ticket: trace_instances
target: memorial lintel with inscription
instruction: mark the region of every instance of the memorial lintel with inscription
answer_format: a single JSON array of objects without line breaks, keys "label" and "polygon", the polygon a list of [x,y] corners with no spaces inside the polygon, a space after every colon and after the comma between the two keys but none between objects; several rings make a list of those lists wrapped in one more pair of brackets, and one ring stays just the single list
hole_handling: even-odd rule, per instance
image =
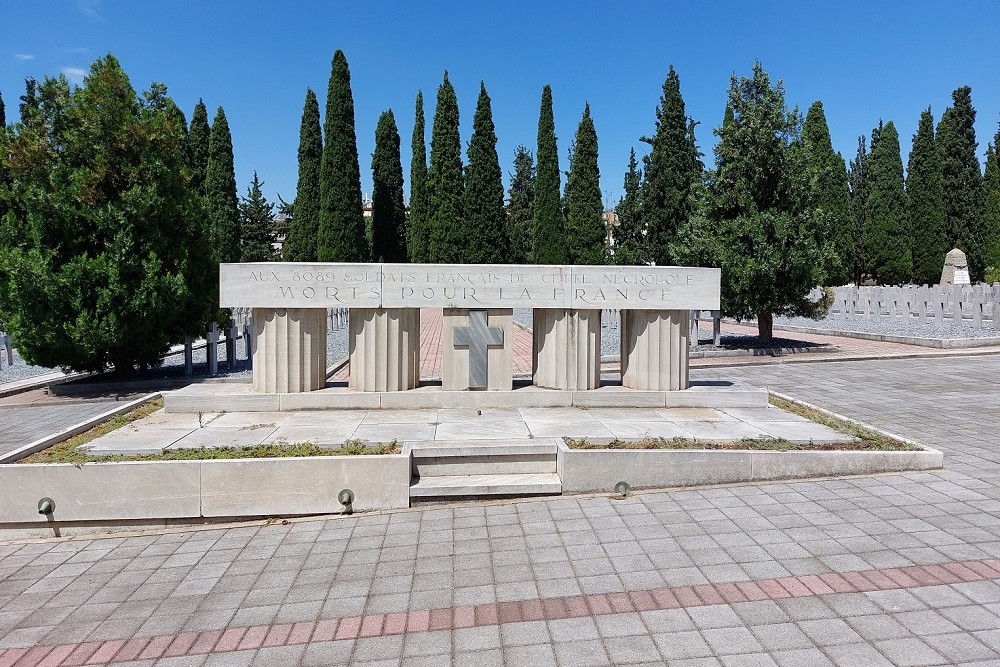
[{"label": "memorial lintel with inscription", "polygon": [[719,310],[721,270],[715,268],[659,266],[485,265],[354,263],[274,263],[220,264],[220,303],[221,307],[284,308],[529,308],[683,310],[688,309]]}]

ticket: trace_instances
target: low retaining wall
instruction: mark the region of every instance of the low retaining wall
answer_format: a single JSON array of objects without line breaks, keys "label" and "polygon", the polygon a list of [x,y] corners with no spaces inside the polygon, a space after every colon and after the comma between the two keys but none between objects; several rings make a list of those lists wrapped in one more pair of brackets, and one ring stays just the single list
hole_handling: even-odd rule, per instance
[{"label": "low retaining wall", "polygon": [[[297,515],[338,513],[344,509],[336,496],[345,487],[355,492],[354,511],[402,508],[409,507],[410,456],[404,455],[345,456],[191,461],[124,462],[75,464],[17,464],[0,466],[0,524],[45,524],[67,522]],[[54,499],[56,508],[51,520],[37,512],[37,501],[44,496]]]},{"label": "low retaining wall", "polygon": [[858,475],[942,468],[943,453],[929,449],[911,452],[805,451],[691,450],[572,449],[560,442],[557,467],[565,493],[611,492],[617,482],[624,481],[634,488],[659,488],[707,485],[817,477]]}]

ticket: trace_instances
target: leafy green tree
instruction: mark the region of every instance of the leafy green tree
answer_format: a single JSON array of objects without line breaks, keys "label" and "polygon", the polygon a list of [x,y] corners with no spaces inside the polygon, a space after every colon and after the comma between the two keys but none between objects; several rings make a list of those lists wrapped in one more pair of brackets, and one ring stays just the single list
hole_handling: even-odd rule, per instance
[{"label": "leafy green tree", "polygon": [[33,77],[28,77],[25,81],[25,94],[19,98],[19,112],[22,123],[27,123],[34,113],[39,111],[41,107],[41,102],[39,95],[38,83]]},{"label": "leafy green tree", "polygon": [[207,165],[205,182],[209,245],[212,256],[215,263],[239,262],[241,258],[240,242],[241,238],[239,208],[236,181],[235,181],[232,139],[224,109],[220,105],[212,125],[209,144],[209,156]]},{"label": "leafy green tree", "polygon": [[473,134],[468,147],[468,165],[466,165],[463,209],[465,217],[467,238],[465,262],[480,264],[506,263],[510,261],[509,241],[506,232],[506,220],[502,174],[496,149],[497,138],[493,121],[490,98],[482,81],[473,124]]},{"label": "leafy green tree", "polygon": [[966,252],[972,281],[981,281],[985,271],[986,255],[983,225],[983,199],[982,176],[976,150],[978,146],[974,126],[976,114],[972,104],[970,87],[964,86],[952,92],[953,106],[947,108],[938,125],[937,140],[941,153],[945,210],[949,226],[949,244]]},{"label": "leafy green tree", "polygon": [[532,261],[537,264],[565,264],[567,257],[567,244],[564,217],[560,200],[560,177],[553,111],[551,86],[545,85],[542,93],[537,142],[537,163],[532,225]]},{"label": "leafy green tree", "polygon": [[276,260],[274,246],[274,204],[267,201],[262,191],[263,184],[255,170],[252,182],[247,189],[247,194],[240,202],[241,262],[267,262]]},{"label": "leafy green tree", "polygon": [[741,319],[757,316],[760,341],[770,343],[773,331],[773,314],[792,315],[814,313],[814,307],[808,298],[811,288],[822,282],[824,257],[814,220],[806,206],[805,180],[798,175],[804,166],[793,161],[792,145],[799,140],[799,113],[787,109],[782,82],[772,83],[760,63],[756,61],[751,78],[732,76],[728,96],[731,115],[716,132],[720,139],[715,148],[717,169],[712,180],[708,210],[710,233],[697,235],[710,246],[702,253],[722,268],[722,307],[727,315]]},{"label": "leafy green tree", "polygon": [[913,138],[907,168],[906,187],[909,221],[912,237],[913,277],[916,283],[931,285],[938,283],[944,258],[949,249],[946,214],[944,204],[942,165],[939,147],[934,136],[934,122],[930,107],[922,112],[916,133]]},{"label": "leafy green tree", "polygon": [[615,231],[615,246],[613,258],[614,264],[621,265],[645,264],[645,240],[642,213],[642,172],[639,168],[634,148],[630,152],[629,166],[624,179],[624,193],[615,210],[618,220],[618,225]]},{"label": "leafy green tree", "polygon": [[288,235],[283,246],[284,260],[296,262],[313,262],[317,260],[321,194],[321,169],[323,150],[323,142],[320,124],[320,115],[317,97],[311,89],[307,89],[305,102],[301,120],[298,154],[298,177],[294,213]]},{"label": "leafy green tree", "polygon": [[377,262],[403,263],[407,261],[407,254],[405,234],[406,214],[403,196],[403,173],[401,164],[400,139],[392,110],[381,113],[376,129],[375,148],[372,160],[373,182],[373,247],[372,258]]},{"label": "leafy green tree", "polygon": [[990,282],[1000,282],[1000,156],[998,152],[1000,148],[1000,129],[998,129],[992,143],[987,146],[985,173],[983,183],[985,208],[984,209],[984,222],[985,236],[987,240],[987,275],[986,280]]},{"label": "leafy green tree", "polygon": [[644,158],[643,214],[647,232],[646,241],[650,259],[658,265],[674,264],[679,251],[676,247],[680,236],[688,226],[693,210],[692,187],[701,174],[701,166],[681,94],[679,78],[674,68],[670,66],[656,113],[656,130],[653,136],[642,140],[651,145],[650,153]]},{"label": "leafy green tree", "polygon": [[568,260],[570,264],[599,265],[604,263],[607,231],[604,222],[603,209],[598,162],[598,140],[591,113],[587,103],[574,139],[566,190],[566,232],[568,244]]},{"label": "leafy green tree", "polygon": [[867,212],[862,242],[869,275],[879,284],[901,284],[909,281],[913,270],[911,250],[912,243],[908,220],[908,213],[898,135],[893,123],[889,121],[880,127],[872,145],[872,150],[868,162],[869,193],[866,200]]},{"label": "leafy green tree", "polygon": [[318,260],[322,262],[356,262],[367,261],[369,257],[362,207],[360,172],[355,126],[354,105],[348,64],[343,51],[337,50],[333,57],[329,82],[324,131],[325,141],[321,164],[320,191],[320,210],[317,249]]},{"label": "leafy green tree", "polygon": [[188,151],[191,168],[193,173],[192,180],[198,190],[199,194],[205,195],[205,186],[209,153],[210,128],[207,113],[207,108],[200,98],[193,113],[188,136]]},{"label": "leafy green tree", "polygon": [[816,100],[809,108],[802,129],[802,143],[809,181],[809,205],[820,210],[825,219],[829,237],[835,252],[830,254],[831,264],[826,267],[829,283],[842,286],[851,280],[854,257],[854,229],[850,206],[847,169],[842,156],[834,151],[822,103]]},{"label": "leafy green tree", "polygon": [[850,164],[848,175],[851,215],[853,222],[854,246],[855,250],[852,271],[852,279],[856,285],[860,285],[864,277],[866,260],[862,243],[862,235],[867,222],[867,207],[866,203],[869,187],[867,169],[868,158],[867,141],[865,136],[861,135],[858,139],[858,147],[855,158]]},{"label": "leafy green tree", "polygon": [[109,55],[94,62],[81,86],[71,89],[64,76],[35,85],[21,121],[0,136],[0,160],[10,177],[9,186],[0,188],[0,197],[9,208],[3,226],[19,230],[14,243],[0,248],[0,297],[9,330],[23,356],[29,363],[79,370],[103,371],[110,364],[121,373],[158,364],[162,353],[206,315],[204,241],[201,237],[201,202],[189,179],[185,133],[175,105],[161,84],[138,97],[117,59]]},{"label": "leafy green tree", "polygon": [[508,202],[506,211],[507,233],[510,245],[510,263],[527,264],[531,262],[532,252],[532,215],[535,187],[535,170],[533,157],[531,151],[522,145],[516,147],[511,177]]},{"label": "leafy green tree", "polygon": [[436,107],[432,130],[430,164],[427,181],[427,188],[429,208],[428,230],[429,262],[462,263],[465,257],[465,246],[468,241],[462,208],[463,200],[463,171],[459,130],[459,112],[456,94],[445,71],[442,84],[438,87]]},{"label": "leafy green tree", "polygon": [[427,187],[428,174],[425,135],[425,118],[422,91],[418,90],[415,106],[415,119],[411,142],[410,191],[410,200],[408,220],[408,253],[410,262],[420,263],[429,261],[429,249],[428,228],[429,206]]}]

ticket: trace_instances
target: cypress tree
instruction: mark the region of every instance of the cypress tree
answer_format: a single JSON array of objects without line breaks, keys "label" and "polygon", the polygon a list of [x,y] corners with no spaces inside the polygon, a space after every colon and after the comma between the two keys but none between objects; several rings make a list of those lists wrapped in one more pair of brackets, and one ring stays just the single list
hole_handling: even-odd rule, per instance
[{"label": "cypress tree", "polygon": [[939,148],[934,136],[934,123],[930,108],[922,112],[916,133],[913,138],[907,169],[906,190],[910,228],[912,232],[913,279],[916,283],[932,285],[938,283],[944,258],[949,249],[942,177],[942,166]]},{"label": "cypress tree", "polygon": [[624,196],[620,199],[615,211],[618,218],[618,224],[615,234],[616,241],[614,255],[614,263],[620,265],[641,264],[645,263],[645,240],[643,232],[642,209],[642,172],[639,168],[634,148],[630,152],[629,166],[624,179]]},{"label": "cypress tree", "polygon": [[872,149],[867,166],[870,188],[866,203],[867,211],[867,223],[862,234],[868,272],[878,284],[901,284],[909,281],[913,271],[910,234],[903,178],[903,167],[900,153],[898,135],[893,123],[889,121],[880,127],[872,143]]},{"label": "cypress tree", "polygon": [[833,148],[822,102],[816,101],[809,108],[802,129],[802,141],[809,184],[809,205],[818,211],[824,220],[828,238],[832,242],[833,250],[830,263],[826,268],[829,284],[842,285],[850,281],[854,259],[854,243],[853,222],[851,218],[847,170],[843,159]]},{"label": "cypress tree", "polygon": [[445,71],[442,84],[438,88],[436,107],[432,130],[430,165],[427,182],[429,209],[428,232],[429,262],[462,263],[465,257],[464,249],[468,239],[465,229],[462,207],[463,201],[463,172],[459,131],[459,111],[455,91]]},{"label": "cypress tree", "polygon": [[351,89],[349,67],[344,53],[338,49],[333,57],[329,82],[324,131],[325,142],[321,162],[320,191],[320,210],[317,246],[317,259],[322,262],[362,262],[369,258],[363,214],[359,162],[355,126],[354,102]]},{"label": "cypress tree", "polygon": [[985,241],[982,226],[983,204],[982,176],[976,152],[977,146],[974,125],[976,113],[972,105],[970,87],[964,85],[952,93],[953,105],[945,111],[939,123],[937,140],[940,147],[945,208],[949,229],[949,244],[963,250],[967,256],[971,278],[974,282],[982,279],[985,269]]},{"label": "cypress tree", "polygon": [[508,227],[507,233],[510,245],[510,263],[527,264],[531,262],[532,252],[532,216],[535,187],[535,170],[532,152],[521,144],[515,150],[514,163],[514,171],[511,176],[506,219]]},{"label": "cypress tree", "polygon": [[0,129],[6,127],[6,122],[5,105],[3,100],[2,93],[0,93]]},{"label": "cypress tree", "polygon": [[589,104],[587,103],[575,136],[566,189],[566,232],[568,244],[568,262],[572,264],[591,265],[603,264],[605,259],[606,228],[604,222],[598,162],[598,143],[596,131],[590,112]]},{"label": "cypress tree", "polygon": [[372,257],[375,262],[403,263],[407,261],[405,237],[406,214],[403,197],[403,175],[400,150],[400,138],[392,111],[382,112],[377,125],[375,140],[375,150],[372,157],[373,189],[372,199],[373,207],[372,226],[373,234]]},{"label": "cypress tree", "polygon": [[206,191],[209,246],[215,263],[239,262],[241,258],[240,241],[240,221],[237,190],[235,178],[232,140],[225,112],[220,105],[211,128],[205,186]]},{"label": "cypress tree", "polygon": [[691,192],[694,181],[700,174],[697,152],[690,130],[680,89],[679,76],[670,65],[656,112],[656,131],[652,138],[643,139],[652,147],[645,159],[645,179],[643,187],[643,208],[647,232],[647,244],[651,260],[660,265],[668,265],[674,262],[677,253],[671,248],[688,225],[692,212]]},{"label": "cypress tree", "polygon": [[1000,129],[998,129],[992,143],[988,145],[985,172],[983,183],[985,205],[984,210],[984,228],[987,241],[987,268],[985,280],[992,283],[1000,282],[1000,156],[998,152],[1000,148]]},{"label": "cypress tree", "polygon": [[553,111],[551,87],[545,84],[542,93],[537,142],[537,163],[532,224],[532,259],[535,264],[564,264],[566,260],[566,236],[560,198],[560,177]]},{"label": "cypress tree", "polygon": [[412,152],[410,170],[410,200],[408,220],[408,255],[411,262],[420,263],[428,261],[428,229],[427,160],[425,138],[425,121],[422,91],[418,90],[415,106],[415,120],[411,143]]},{"label": "cypress tree", "polygon": [[274,241],[274,204],[268,202],[262,191],[263,182],[259,178],[255,170],[251,184],[247,190],[247,194],[240,203],[241,257],[241,262],[266,262],[275,260]]},{"label": "cypress tree", "polygon": [[298,150],[298,179],[291,226],[283,248],[283,253],[285,261],[302,262],[315,262],[317,258],[321,194],[320,189],[323,147],[318,100],[312,89],[307,89],[306,97],[300,125],[300,140]]},{"label": "cypress tree", "polygon": [[855,158],[850,164],[848,176],[851,214],[853,223],[853,234],[855,251],[852,272],[852,279],[856,285],[860,285],[864,276],[866,260],[862,243],[863,232],[867,221],[867,211],[866,202],[869,189],[867,167],[869,153],[867,149],[866,137],[862,134],[858,139],[858,147]]},{"label": "cypress tree", "polygon": [[204,195],[209,153],[210,130],[206,106],[200,98],[194,109],[188,135],[188,152],[193,174],[192,179],[200,194]]},{"label": "cypress tree", "polygon": [[754,66],[752,78],[732,76],[729,91],[730,112],[718,132],[720,142],[715,146],[717,170],[711,184],[709,214],[712,231],[706,237],[713,263],[723,267],[722,307],[727,315],[741,319],[757,316],[759,337],[763,343],[770,343],[772,336],[773,314],[810,315],[814,308],[807,296],[822,276],[822,243],[811,223],[812,214],[804,208],[804,181],[798,172],[800,165],[794,161],[792,148],[798,141],[799,113],[786,107],[782,82],[773,85],[758,61]]},{"label": "cypress tree", "polygon": [[464,260],[470,263],[510,263],[509,241],[507,237],[502,176],[496,147],[497,139],[493,122],[490,98],[482,81],[473,124],[473,134],[468,147],[468,164],[466,168],[463,210],[465,217],[467,240]]}]

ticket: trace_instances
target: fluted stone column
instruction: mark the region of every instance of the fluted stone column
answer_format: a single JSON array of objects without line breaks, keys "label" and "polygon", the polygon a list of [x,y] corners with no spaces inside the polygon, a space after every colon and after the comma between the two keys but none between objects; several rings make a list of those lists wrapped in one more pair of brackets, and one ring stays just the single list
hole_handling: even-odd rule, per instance
[{"label": "fluted stone column", "polygon": [[622,385],[633,389],[667,391],[687,389],[689,385],[689,344],[690,312],[686,310],[649,311],[645,310],[621,310],[621,367]]},{"label": "fluted stone column", "polygon": [[318,308],[286,309],[274,309],[254,308],[252,316],[254,335],[252,374],[254,391],[262,393],[296,393],[324,388],[326,377],[327,337],[327,320],[326,309]]},{"label": "fluted stone column", "polygon": [[[513,370],[513,310],[508,308],[493,308],[479,310],[444,308],[443,313],[441,341],[442,345],[442,389],[450,390],[482,389],[492,391],[512,390]],[[485,368],[486,374],[486,386],[475,387],[470,384],[471,376],[477,375]],[[469,313],[481,313],[485,310],[486,321],[479,320],[478,324],[486,327],[476,327]],[[485,362],[485,366],[474,364],[470,374],[470,361]],[[460,342],[456,344],[456,333],[459,333]]]},{"label": "fluted stone column", "polygon": [[419,351],[420,311],[416,308],[351,308],[349,312],[349,355],[350,363],[349,388],[358,391],[399,391],[416,388],[419,383]]},{"label": "fluted stone column", "polygon": [[533,309],[533,381],[536,386],[567,390],[584,390],[597,388],[600,384],[601,332],[601,310],[544,309]]}]

